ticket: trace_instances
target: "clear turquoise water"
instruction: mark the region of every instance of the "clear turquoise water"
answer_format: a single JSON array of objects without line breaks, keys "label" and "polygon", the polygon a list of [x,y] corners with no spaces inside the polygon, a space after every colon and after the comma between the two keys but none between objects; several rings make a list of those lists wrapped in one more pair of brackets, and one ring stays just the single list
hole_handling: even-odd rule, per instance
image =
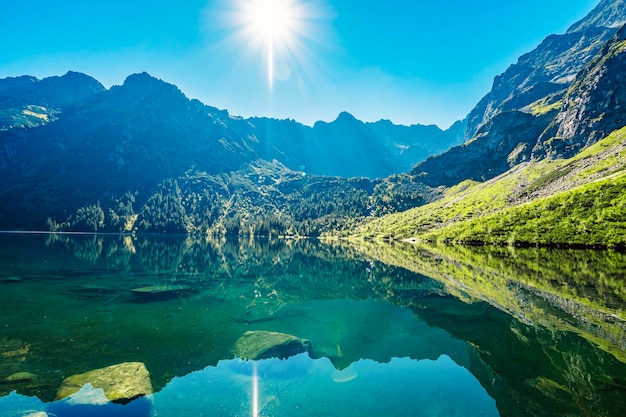
[{"label": "clear turquoise water", "polygon": [[[327,358],[311,359],[307,353],[286,359],[268,359],[255,362],[235,359],[221,361],[217,364],[181,377],[175,377],[162,389],[151,397],[124,406],[115,404],[78,405],[69,400],[46,404],[36,398],[26,397],[13,393],[0,401],[6,415],[40,412],[70,416],[82,414],[180,416],[271,416],[288,415],[311,416],[329,415],[390,416],[499,416],[495,403],[472,375],[445,355],[436,360],[414,360],[407,358],[395,358],[386,364],[370,360],[359,360],[343,370],[337,370]],[[76,397],[99,398],[103,395],[91,387],[86,387]]]},{"label": "clear turquoise water", "polygon": [[[182,237],[140,237],[0,234],[0,417],[104,415],[185,416],[510,416],[525,415],[626,416],[626,374],[622,283],[618,279],[624,260],[623,254],[515,252],[514,259],[540,259],[544,269],[554,255],[560,276],[565,262],[574,262],[583,271],[599,267],[603,284],[593,288],[575,274],[557,286],[547,270],[539,268],[529,275],[529,263],[498,263],[500,253],[462,252],[466,258],[435,257],[411,252],[406,259],[421,267],[410,270],[388,263],[402,264],[400,251],[377,257],[365,250],[308,241],[249,241],[216,243]],[[78,404],[70,399],[55,401],[56,392],[65,377],[133,360],[146,363],[155,394],[126,404]],[[312,341],[312,352],[282,360],[240,361],[231,354],[235,341],[248,329],[288,333]],[[141,298],[131,290],[155,285],[186,289],[169,297]],[[529,287],[527,278],[540,275],[562,292]],[[506,288],[498,287],[492,271],[505,269]],[[101,398],[99,391],[85,387],[78,397]],[[22,371],[33,376],[17,382],[5,379]],[[471,280],[465,281],[442,263],[464,271]],[[486,264],[462,265],[468,259]]]}]

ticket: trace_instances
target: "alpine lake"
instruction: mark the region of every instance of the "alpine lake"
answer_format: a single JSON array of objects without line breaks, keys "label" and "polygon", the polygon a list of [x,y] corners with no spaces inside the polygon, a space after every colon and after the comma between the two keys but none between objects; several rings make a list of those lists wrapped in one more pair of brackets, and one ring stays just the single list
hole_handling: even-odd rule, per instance
[{"label": "alpine lake", "polygon": [[213,241],[189,236],[135,236],[0,233],[0,417],[155,416],[626,416],[626,254],[614,251],[489,247],[430,246],[399,243],[348,243],[282,239]]}]

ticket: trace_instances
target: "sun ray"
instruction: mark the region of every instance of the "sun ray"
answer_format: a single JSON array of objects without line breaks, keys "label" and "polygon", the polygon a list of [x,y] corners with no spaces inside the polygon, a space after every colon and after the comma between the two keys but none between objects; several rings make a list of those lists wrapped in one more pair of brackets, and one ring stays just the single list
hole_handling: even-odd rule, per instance
[{"label": "sun ray", "polygon": [[243,16],[253,36],[260,40],[267,54],[267,67],[268,85],[271,92],[274,80],[275,51],[280,48],[288,45],[292,37],[300,18],[297,13],[298,9],[292,0],[251,0],[244,4],[243,12]]},{"label": "sun ray", "polygon": [[258,417],[259,413],[259,387],[258,385],[259,381],[257,365],[257,361],[253,362],[252,386],[252,417]]},{"label": "sun ray", "polygon": [[270,90],[271,91],[273,87],[274,73],[274,66],[273,45],[271,41],[268,44],[268,83]]},{"label": "sun ray", "polygon": [[[236,36],[246,44],[249,52],[255,51],[263,57],[267,85],[272,92],[274,80],[289,77],[292,71],[284,69],[288,62],[294,63],[301,54],[302,49],[306,49],[304,39],[308,44],[313,37],[317,38],[315,21],[323,19],[319,1],[314,4],[308,0],[234,0],[231,15],[232,25],[238,28]],[[295,50],[300,52],[294,55]]]},{"label": "sun ray", "polygon": [[221,5],[208,8],[204,17],[206,32],[212,35],[219,34],[217,43],[214,36],[207,48],[211,60],[229,74],[231,81],[249,92],[250,100],[265,102],[267,114],[272,114],[276,106],[280,107],[298,97],[305,101],[314,86],[315,91],[324,83],[329,73],[325,56],[336,48],[332,23],[333,13],[324,0],[215,0]]}]

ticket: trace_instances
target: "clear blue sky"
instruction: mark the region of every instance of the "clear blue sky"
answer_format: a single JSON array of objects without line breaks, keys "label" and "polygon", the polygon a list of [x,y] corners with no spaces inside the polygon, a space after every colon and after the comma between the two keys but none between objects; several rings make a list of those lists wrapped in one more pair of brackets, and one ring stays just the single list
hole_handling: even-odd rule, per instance
[{"label": "clear blue sky", "polygon": [[273,36],[289,40],[273,45],[272,84],[269,80],[268,42],[259,28],[241,21],[246,19],[254,21],[249,0],[185,0],[181,1],[135,0],[1,1],[0,11],[0,78],[28,74],[39,78],[63,74],[70,70],[88,73],[108,87],[122,83],[128,74],[145,71],[177,86],[189,97],[228,111],[234,115],[292,118],[307,124],[320,120],[333,121],[339,112],[346,111],[365,121],[388,119],[401,124],[436,124],[443,128],[464,117],[490,88],[494,77],[552,33],[561,33],[591,10],[600,0],[532,0],[518,1],[484,0],[465,1],[441,0],[284,0],[291,10],[283,20],[271,25],[280,26],[287,20],[291,28]]}]

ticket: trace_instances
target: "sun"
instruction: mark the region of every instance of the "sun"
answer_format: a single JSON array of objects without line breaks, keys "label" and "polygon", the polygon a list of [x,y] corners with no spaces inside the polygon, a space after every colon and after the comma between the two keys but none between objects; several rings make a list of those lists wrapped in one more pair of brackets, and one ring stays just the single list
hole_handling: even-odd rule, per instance
[{"label": "sun", "polygon": [[211,33],[219,34],[222,40],[216,44],[237,60],[238,65],[235,72],[243,71],[247,81],[263,79],[262,86],[269,88],[270,97],[274,96],[273,82],[278,81],[291,88],[302,88],[304,80],[317,77],[320,60],[317,55],[321,51],[326,51],[329,46],[329,23],[333,12],[326,6],[326,0],[214,0],[216,5],[207,9],[206,24]]},{"label": "sun", "polygon": [[277,38],[284,38],[293,28],[296,18],[294,14],[295,11],[290,1],[285,0],[255,0],[248,3],[247,17],[254,32],[272,42]]},{"label": "sun", "polygon": [[275,77],[274,70],[275,53],[283,53],[296,43],[297,34],[301,29],[299,25],[303,18],[301,6],[294,0],[248,0],[242,4],[241,13],[243,20],[243,25],[252,38],[254,43],[260,44],[267,58],[267,74],[268,84],[271,91]]}]

